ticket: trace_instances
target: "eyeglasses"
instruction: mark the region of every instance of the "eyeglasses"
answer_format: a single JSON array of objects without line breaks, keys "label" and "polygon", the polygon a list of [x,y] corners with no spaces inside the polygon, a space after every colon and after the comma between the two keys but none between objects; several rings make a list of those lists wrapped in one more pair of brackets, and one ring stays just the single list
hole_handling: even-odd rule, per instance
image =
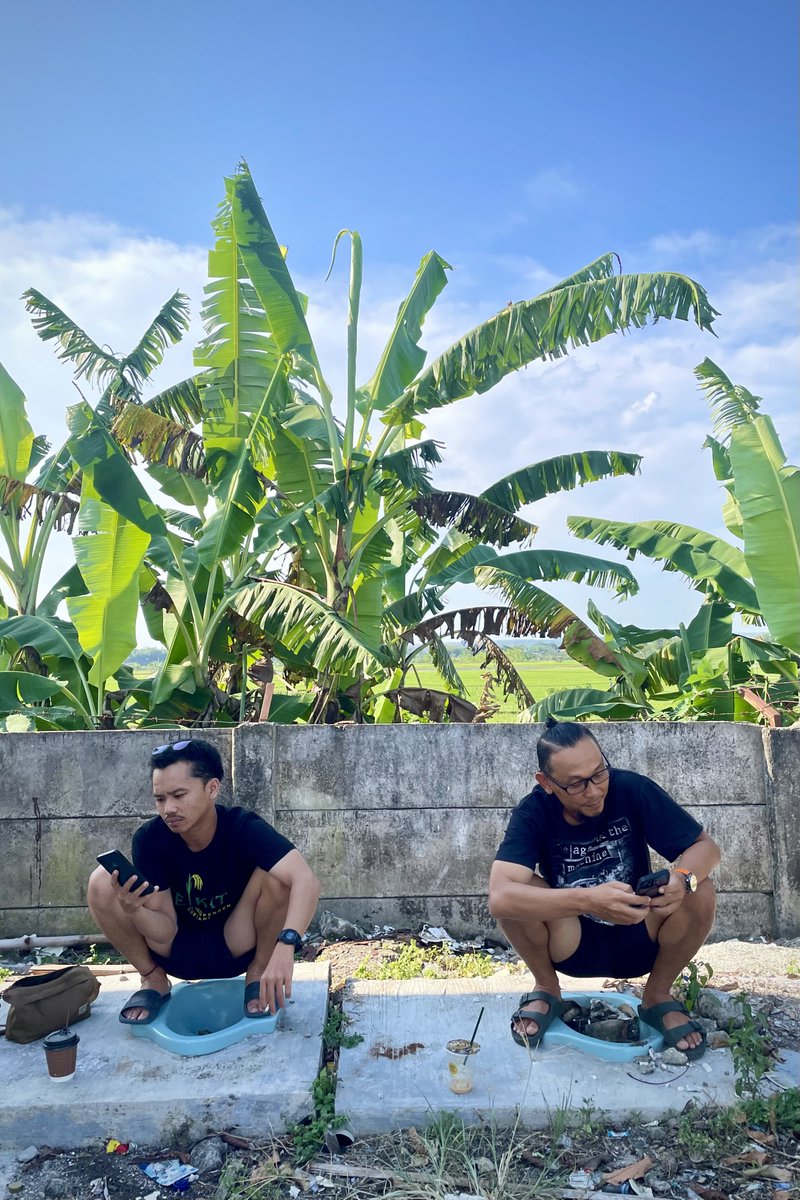
[{"label": "eyeglasses", "polygon": [[605,766],[589,777],[573,781],[566,785],[560,783],[543,771],[541,773],[552,783],[565,792],[570,795],[579,795],[585,792],[590,784],[598,785],[606,781],[610,774],[610,765],[605,755],[603,755]]},{"label": "eyeglasses", "polygon": [[154,747],[151,753],[153,757],[169,750],[180,751],[186,748],[192,743],[193,739],[187,739],[161,745]]}]

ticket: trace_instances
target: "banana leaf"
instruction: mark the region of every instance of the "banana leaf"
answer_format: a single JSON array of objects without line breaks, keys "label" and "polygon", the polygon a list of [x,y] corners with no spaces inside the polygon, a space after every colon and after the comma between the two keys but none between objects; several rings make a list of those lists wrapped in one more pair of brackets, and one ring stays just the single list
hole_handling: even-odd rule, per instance
[{"label": "banana leaf", "polygon": [[30,468],[34,439],[33,432],[26,415],[24,394],[0,362],[0,474],[16,480],[24,481]]},{"label": "banana leaf", "polygon": [[617,451],[591,450],[578,453],[561,455],[535,463],[513,472],[480,493],[483,498],[509,511],[516,511],[524,504],[534,502],[547,496],[606,478],[639,474],[641,456]]},{"label": "banana leaf", "polygon": [[709,303],[704,289],[687,276],[668,273],[596,277],[560,286],[533,299],[512,304],[469,333],[443,353],[387,409],[384,418],[387,424],[402,424],[430,410],[446,405],[477,392],[486,393],[508,374],[533,361],[559,359],[572,348],[595,342],[611,334],[661,319],[693,319],[700,328],[711,330],[716,313]]},{"label": "banana leaf", "polygon": [[369,409],[382,411],[408,387],[424,364],[426,355],[418,343],[425,317],[447,283],[446,271],[451,270],[451,266],[435,252],[430,252],[422,260],[410,292],[399,308],[394,327],[374,375],[366,385],[359,390],[361,396],[359,407],[364,413]]},{"label": "banana leaf", "polygon": [[772,640],[800,653],[800,469],[786,464],[786,457],[771,420],[767,415],[757,415],[752,421],[736,425],[731,432],[730,455],[736,496],[742,519],[745,558],[754,583],[761,611],[769,628]]},{"label": "banana leaf", "polygon": [[88,680],[100,690],[137,645],[136,624],[139,596],[138,577],[150,536],[102,501],[86,479],[82,494],[79,521],[80,535],[73,542],[77,563],[89,594],[67,597],[67,607],[82,646],[93,661]]},{"label": "banana leaf", "polygon": [[630,560],[638,553],[662,563],[664,570],[682,574],[695,589],[720,598],[749,613],[757,614],[760,608],[756,591],[749,579],[749,570],[744,554],[736,547],[701,530],[678,523],[659,521],[626,523],[581,516],[571,516],[566,520],[570,531],[580,538],[590,538],[601,545],[609,544],[620,550],[627,550]]},{"label": "banana leaf", "polygon": [[597,716],[607,720],[628,720],[644,715],[647,711],[647,705],[613,695],[611,693],[589,688],[564,689],[552,693],[526,710],[518,719],[522,722],[545,722],[549,716],[553,716],[561,720],[574,720],[588,716]]}]

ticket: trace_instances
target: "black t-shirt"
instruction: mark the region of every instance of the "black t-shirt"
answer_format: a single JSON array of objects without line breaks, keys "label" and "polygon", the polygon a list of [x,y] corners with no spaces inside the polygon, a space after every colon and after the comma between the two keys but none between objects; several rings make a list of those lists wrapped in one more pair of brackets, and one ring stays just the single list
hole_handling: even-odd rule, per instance
[{"label": "black t-shirt", "polygon": [[654,781],[634,772],[612,769],[604,809],[601,815],[573,826],[564,819],[562,807],[557,798],[538,785],[519,804],[513,813],[495,859],[522,865],[538,872],[553,888],[587,888],[611,881],[621,881],[634,887],[639,878],[651,870],[648,846],[671,862],[699,837],[703,827]]},{"label": "black t-shirt", "polygon": [[193,852],[179,835],[171,831],[160,817],[153,818],[135,832],[132,841],[132,857],[138,872],[152,884],[171,891],[179,927],[194,926],[211,922],[224,921],[238,902],[255,868],[269,870],[294,848],[293,844],[256,813],[243,808],[217,805],[217,830],[206,849]]}]

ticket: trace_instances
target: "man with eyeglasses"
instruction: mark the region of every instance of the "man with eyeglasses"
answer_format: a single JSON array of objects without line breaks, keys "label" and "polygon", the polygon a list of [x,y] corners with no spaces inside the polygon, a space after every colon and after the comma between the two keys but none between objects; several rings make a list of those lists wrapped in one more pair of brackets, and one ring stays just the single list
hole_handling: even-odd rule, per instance
[{"label": "man with eyeglasses", "polygon": [[[706,1050],[703,1030],[670,994],[671,985],[707,938],[715,916],[715,892],[709,876],[720,861],[720,849],[700,825],[657,784],[643,775],[611,767],[588,726],[550,719],[537,745],[537,784],[515,809],[490,873],[489,910],[534,976],[535,990],[523,996],[510,1025],[515,1042],[532,1048],[540,1043],[552,1021],[565,1010],[557,972],[580,977],[603,975],[627,978],[647,975],[640,1011],[641,1019],[664,1035],[665,1044],[681,1050],[692,1061]],[[672,863],[667,883],[649,897],[635,894],[636,882],[651,871],[648,846]]]},{"label": "man with eyeglasses", "polygon": [[157,816],[140,827],[133,836],[132,855],[137,873],[121,885],[118,872],[98,867],[89,880],[88,903],[92,916],[107,938],[140,972],[141,988],[130,997],[119,1016],[125,1024],[150,1023],[170,997],[169,975],[185,979],[232,978],[244,973],[243,1014],[256,1019],[278,1011],[291,995],[294,955],[316,908],[321,886],[295,846],[257,814],[244,808],[217,804],[224,772],[219,752],[211,743],[189,738],[156,747],[151,756],[152,789]]}]

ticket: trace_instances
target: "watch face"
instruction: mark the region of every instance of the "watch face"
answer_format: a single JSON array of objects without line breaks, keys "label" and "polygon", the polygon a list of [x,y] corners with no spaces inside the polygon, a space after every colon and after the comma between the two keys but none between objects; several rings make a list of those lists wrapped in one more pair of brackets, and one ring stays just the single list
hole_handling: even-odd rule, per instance
[{"label": "watch face", "polygon": [[278,941],[291,945],[298,945],[302,944],[302,937],[296,930],[287,929],[282,931],[278,936]]}]

